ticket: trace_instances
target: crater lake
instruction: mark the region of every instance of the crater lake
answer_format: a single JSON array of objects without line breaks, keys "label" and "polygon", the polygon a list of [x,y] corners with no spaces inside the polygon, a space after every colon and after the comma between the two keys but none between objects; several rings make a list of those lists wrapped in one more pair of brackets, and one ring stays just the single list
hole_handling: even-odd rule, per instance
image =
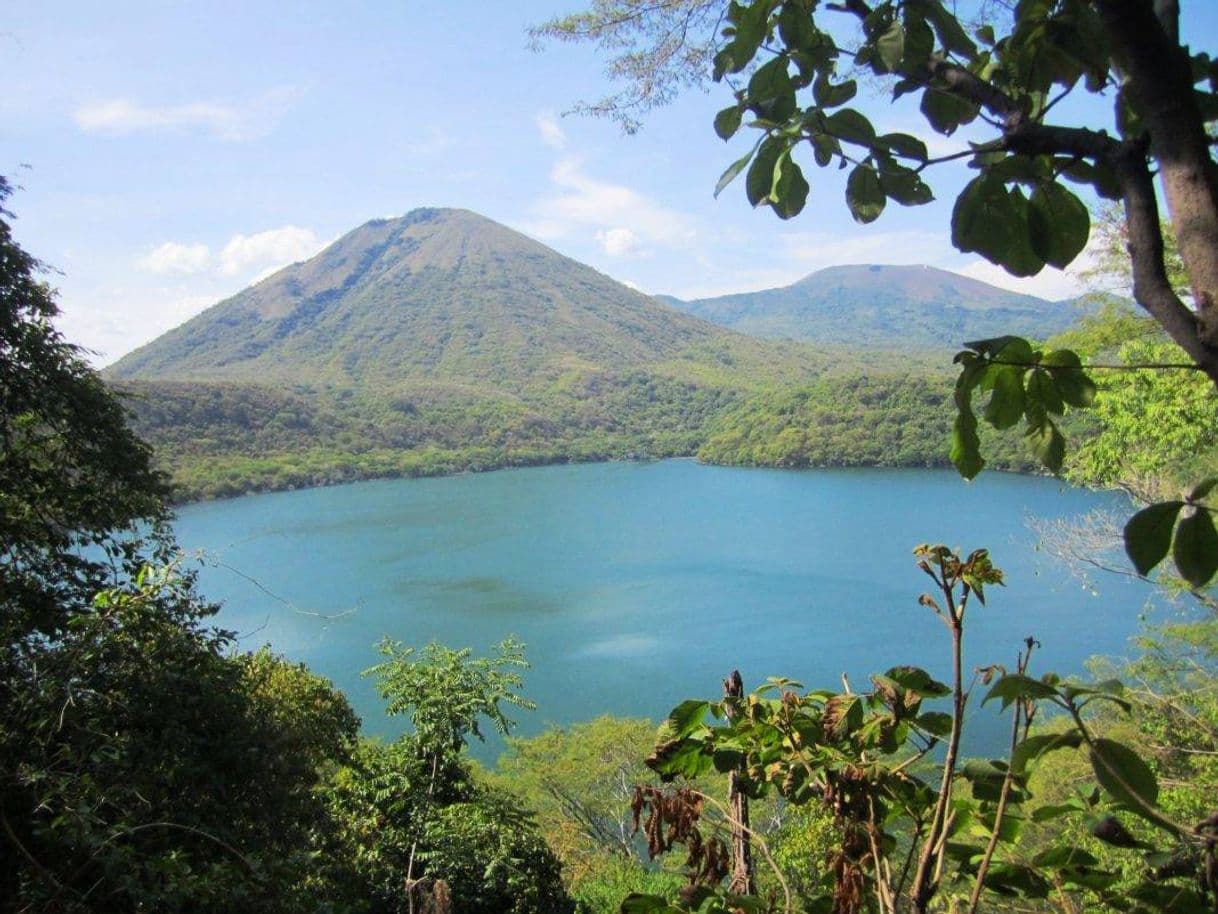
[{"label": "crater lake", "polygon": [[[182,549],[199,562],[203,594],[224,604],[215,621],[238,634],[241,649],[270,646],[333,680],[351,698],[369,734],[394,734],[403,724],[383,716],[373,683],[360,674],[379,659],[374,645],[384,636],[417,646],[435,640],[482,654],[511,633],[527,644],[526,693],[538,710],[516,715],[521,736],[607,713],[660,719],[685,697],[719,697],[721,678],[738,667],[750,689],[769,676],[788,676],[810,686],[839,687],[844,673],[857,689],[891,666],[914,663],[946,678],[949,650],[942,622],[917,599],[932,583],[916,568],[911,550],[921,542],[941,543],[967,551],[986,546],[1008,585],[987,590],[987,605],[972,604],[966,626],[966,668],[1012,663],[1026,636],[1042,642],[1031,671],[1081,675],[1091,655],[1125,655],[1145,615],[1160,616],[1146,584],[1101,571],[1084,582],[1042,548],[1028,520],[1070,520],[1097,511],[1131,512],[1124,495],[1071,488],[1056,480],[989,472],[967,484],[949,470],[795,470],[729,469],[672,459],[664,462],[563,465],[440,478],[390,480],[261,495],[182,507],[175,525]],[[972,749],[982,752],[1004,738],[1007,724],[975,694],[971,706]],[[475,754],[493,755],[495,743]]]}]

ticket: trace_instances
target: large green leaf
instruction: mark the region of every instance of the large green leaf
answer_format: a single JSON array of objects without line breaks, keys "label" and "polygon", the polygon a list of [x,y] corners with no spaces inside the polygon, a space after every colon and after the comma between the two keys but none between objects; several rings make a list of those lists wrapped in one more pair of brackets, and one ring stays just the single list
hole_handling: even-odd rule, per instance
[{"label": "large green leaf", "polygon": [[1046,417],[1043,421],[1028,428],[1025,434],[1034,454],[1041,464],[1054,473],[1058,473],[1061,469],[1065,453],[1065,439],[1054,422]]},{"label": "large green leaf", "polygon": [[1191,515],[1184,516],[1177,525],[1173,549],[1173,559],[1182,577],[1195,588],[1203,586],[1211,580],[1218,569],[1218,537],[1210,511],[1202,507],[1196,507]]},{"label": "large green leaf", "polygon": [[714,120],[714,128],[717,135],[724,140],[730,139],[738,130],[742,121],[743,109],[740,105],[733,105],[718,112]]},{"label": "large green leaf", "polygon": [[946,684],[934,679],[923,669],[908,665],[903,665],[888,669],[884,675],[888,678],[902,687],[923,697],[942,697],[951,693],[951,689]]},{"label": "large green leaf", "polygon": [[927,147],[923,141],[911,135],[902,133],[889,133],[877,137],[877,142],[896,154],[924,162],[929,158]]},{"label": "large green leaf", "polygon": [[932,87],[925,90],[923,94],[920,109],[933,129],[945,135],[951,135],[962,125],[970,122],[977,117],[978,111],[976,106],[946,91]]},{"label": "large green leaf", "polygon": [[862,145],[869,146],[875,141],[876,136],[874,128],[869,120],[863,115],[853,108],[847,108],[838,111],[826,118],[826,127],[828,132],[838,139]]},{"label": "large green leaf", "polygon": [[851,213],[856,222],[867,224],[877,219],[884,209],[886,197],[878,175],[872,167],[860,165],[854,168],[847,181],[846,198]]},{"label": "large green leaf", "polygon": [[1011,227],[1012,214],[1008,194],[1003,183],[984,174],[972,180],[957,198],[952,215],[952,244],[962,251],[980,253],[997,263],[1015,243]]},{"label": "large green leaf", "polygon": [[1117,800],[1142,815],[1146,815],[1146,807],[1154,807],[1158,800],[1159,786],[1155,775],[1137,752],[1124,744],[1112,740],[1100,738],[1091,744],[1090,758],[1094,773],[1101,786]]},{"label": "large green leaf", "polygon": [[1165,558],[1169,551],[1177,517],[1184,505],[1183,501],[1171,501],[1152,505],[1139,511],[1126,523],[1123,535],[1126,552],[1139,574],[1146,575]]},{"label": "large green leaf", "polygon": [[857,83],[852,79],[836,85],[832,84],[828,73],[822,71],[817,77],[813,84],[813,97],[817,105],[823,108],[830,108],[842,105],[854,97],[857,92]]},{"label": "large green leaf", "polygon": [[989,424],[999,429],[1011,428],[1023,417],[1025,401],[1023,381],[1024,369],[1011,365],[992,365],[987,372],[987,386],[992,387],[992,393],[984,412],[984,417]]},{"label": "large green leaf", "polygon": [[783,219],[788,219],[800,213],[804,207],[809,190],[809,185],[798,164],[794,162],[790,156],[786,155],[780,158],[773,187],[771,193],[772,208]]},{"label": "large green leaf", "polygon": [[905,49],[905,34],[904,29],[900,21],[894,20],[875,39],[876,57],[874,61],[880,65],[875,68],[881,72],[892,72],[896,70],[904,57]]},{"label": "large green leaf", "polygon": [[1082,743],[1082,736],[1075,730],[1069,730],[1064,732],[1031,736],[1020,743],[1016,748],[1012,757],[1011,766],[1016,773],[1024,773],[1028,766],[1050,752],[1065,748],[1076,748]]},{"label": "large green leaf", "polygon": [[762,119],[777,123],[783,122],[794,113],[796,106],[794,87],[788,72],[788,57],[780,56],[773,59],[757,70],[750,79],[746,96],[750,108]]},{"label": "large green leaf", "polygon": [[1038,184],[1029,202],[1029,238],[1032,249],[1045,262],[1062,270],[1075,259],[1085,246],[1090,232],[1090,217],[1086,206],[1071,192],[1057,183]]},{"label": "large green leaf", "polygon": [[1058,695],[1057,690],[1051,685],[1021,674],[1008,674],[999,679],[991,688],[982,701],[983,705],[994,699],[1000,699],[1004,709],[1018,699],[1030,699],[1037,700],[1053,698]]},{"label": "large green leaf", "polygon": [[880,180],[884,193],[890,198],[905,206],[923,205],[930,202],[934,199],[933,193],[917,173],[911,169],[890,167],[880,173]]},{"label": "large green leaf", "polygon": [[776,168],[779,158],[783,151],[783,144],[772,138],[767,138],[758,149],[746,177],[746,195],[750,205],[755,207],[768,200],[773,186]]}]

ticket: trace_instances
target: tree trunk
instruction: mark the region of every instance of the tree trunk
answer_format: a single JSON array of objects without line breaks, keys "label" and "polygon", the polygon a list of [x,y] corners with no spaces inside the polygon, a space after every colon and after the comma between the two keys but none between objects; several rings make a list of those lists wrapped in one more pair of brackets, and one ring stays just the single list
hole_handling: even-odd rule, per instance
[{"label": "tree trunk", "polygon": [[[754,895],[754,872],[751,848],[748,798],[739,787],[740,774],[737,770],[729,773],[728,802],[732,820],[731,824],[733,865],[729,891],[735,894],[744,895]],[[743,698],[743,683],[739,671],[735,671],[723,682],[725,698]]]},{"label": "tree trunk", "polygon": [[1150,153],[1158,166],[1167,206],[1188,275],[1198,321],[1198,337],[1207,349],[1218,352],[1218,173],[1210,153],[1209,139],[1194,94],[1192,72],[1188,52],[1171,37],[1177,30],[1175,3],[1160,2],[1156,5],[1122,0],[1096,0],[1114,48],[1116,58],[1129,77],[1127,88],[1133,94],[1150,138]]}]

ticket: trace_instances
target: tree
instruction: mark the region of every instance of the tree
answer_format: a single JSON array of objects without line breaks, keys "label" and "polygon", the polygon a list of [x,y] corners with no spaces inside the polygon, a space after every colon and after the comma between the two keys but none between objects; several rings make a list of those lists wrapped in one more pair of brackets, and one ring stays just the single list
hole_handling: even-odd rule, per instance
[{"label": "tree", "polygon": [[[1083,185],[1102,198],[1121,202],[1135,298],[1188,357],[1188,365],[1218,384],[1218,171],[1207,126],[1218,117],[1218,63],[1180,44],[1178,0],[1023,0],[1013,6],[980,4],[982,14],[1003,8],[969,33],[966,19],[937,0],[754,0],[724,4],[710,0],[676,0],[645,6],[626,0],[599,0],[589,12],[549,22],[535,30],[538,37],[593,41],[616,55],[610,72],[635,77],[635,98],[663,102],[668,70],[643,72],[657,84],[649,84],[621,62],[673,57],[671,42],[713,48],[711,78],[732,85],[735,102],[714,117],[715,132],[726,141],[746,125],[758,132],[753,148],[723,172],[716,194],[743,172],[748,201],[788,219],[802,212],[810,187],[797,158],[850,169],[845,202],[858,223],[877,220],[889,200],[907,207],[933,200],[927,169],[964,156],[977,173],[956,199],[951,222],[952,243],[1024,277],[1073,262],[1089,239],[1090,213],[1069,185]],[[983,467],[972,394],[990,394],[983,419],[1001,429],[1026,420],[1026,437],[1038,459],[1058,473],[1066,445],[1054,418],[1068,407],[1090,406],[1095,388],[1072,350],[1041,350],[1023,340],[1006,337],[982,342],[961,353],[952,459],[962,474],[971,478]],[[1145,574],[1172,550],[1178,570],[1193,586],[1203,586],[1218,570],[1218,537],[1206,499],[1215,486],[1207,479],[1182,498],[1146,509],[1126,529],[1126,547],[1138,571]],[[928,129],[948,136],[973,121],[988,125],[990,138],[962,154],[932,159],[922,138],[905,133],[878,134],[866,114],[852,106],[861,69],[890,87],[894,99],[916,94]],[[1113,96],[1111,123],[1057,122],[1062,100],[1076,93]],[[1154,174],[1158,174],[1194,307],[1187,306],[1171,283]],[[701,31],[712,20],[719,38]]]},{"label": "tree", "polygon": [[[1212,687],[1195,700],[1179,695],[1189,680],[1170,667],[1151,678],[1170,707],[1160,711],[1163,756],[1176,766],[1157,775],[1143,755],[1105,721],[1132,711],[1134,698],[1115,680],[1093,683],[1064,682],[1052,674],[1033,677],[1031,658],[1039,643],[1029,637],[1012,667],[994,664],[966,673],[963,632],[987,606],[986,591],[1004,580],[984,549],[963,557],[942,546],[919,546],[914,555],[935,587],[917,600],[946,626],[951,646],[952,679],[941,683],[916,666],[898,666],[871,678],[870,689],[808,690],[791,680],[774,679],[747,695],[716,701],[687,700],[672,709],[648,763],[672,787],[640,791],[649,848],[660,853],[684,845],[688,882],[675,901],[653,893],[630,896],[621,907],[628,914],[660,914],[792,911],[797,891],[806,910],[850,914],[926,914],[931,911],[1104,910],[1201,914],[1212,909],[1218,882],[1214,867],[1215,816],[1197,790],[1178,790],[1170,774],[1198,770],[1189,750],[1207,755],[1212,741]],[[824,861],[802,859],[806,870],[798,880],[779,879],[780,892],[769,898],[736,895],[721,883],[728,873],[713,811],[687,781],[711,770],[742,772],[741,786],[752,798],[777,794],[798,808],[821,812],[811,818],[829,850]],[[1008,750],[1003,758],[965,760],[960,751],[974,693],[985,686],[981,706],[997,702],[1012,720]],[[1053,769],[1060,758],[1077,759],[1070,789],[1047,789],[1035,777]],[[1205,721],[1206,736],[1180,739],[1180,729],[1192,716]],[[1060,713],[1057,724],[1044,730],[1031,727],[1043,708]],[[1034,823],[1050,823],[1051,834],[1032,845],[1024,836]],[[1099,843],[1103,858],[1078,844]],[[764,859],[778,871],[774,853],[764,852]]]},{"label": "tree", "polygon": [[407,716],[411,731],[386,745],[364,740],[350,764],[335,771],[325,789],[333,836],[321,850],[327,872],[320,881],[329,902],[353,910],[442,912],[568,914],[572,906],[560,879],[560,864],[512,796],[475,780],[463,751],[470,735],[480,738],[484,720],[505,736],[512,727],[504,706],[533,707],[519,692],[526,663],[521,643],[509,638],[498,646],[494,657],[475,657],[469,649],[455,650],[434,642],[419,650],[387,640],[379,648],[386,659],[366,672],[375,676],[389,714]]},{"label": "tree", "polygon": [[[0,911],[226,911],[241,908],[289,912],[307,907],[300,890],[309,860],[310,841],[324,811],[313,795],[319,769],[343,759],[359,721],[329,684],[264,652],[249,658],[230,657],[232,637],[205,624],[217,608],[198,597],[192,576],[175,563],[163,482],[145,445],[127,429],[124,408],[53,325],[57,310],[52,290],[39,278],[42,267],[14,242],[6,211],[0,219]],[[11,188],[0,178],[0,204]]]}]

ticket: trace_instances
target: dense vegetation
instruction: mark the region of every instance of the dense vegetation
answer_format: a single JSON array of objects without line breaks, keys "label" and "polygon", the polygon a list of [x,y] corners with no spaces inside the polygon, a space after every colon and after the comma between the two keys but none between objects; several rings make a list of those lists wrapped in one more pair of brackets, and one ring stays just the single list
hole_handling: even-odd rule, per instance
[{"label": "dense vegetation", "polygon": [[[1213,616],[1147,633],[1143,656],[1117,673],[1133,682],[1070,683],[1036,671],[1034,638],[1012,658],[964,658],[965,633],[1004,579],[986,551],[920,545],[914,559],[933,585],[916,601],[945,625],[953,673],[946,683],[911,665],[891,668],[862,688],[812,689],[778,678],[749,693],[730,675],[721,698],[681,702],[659,731],[643,774],[640,724],[605,719],[515,744],[496,773],[475,770],[462,752],[485,724],[507,733],[509,708],[525,708],[522,648],[509,640],[486,658],[432,644],[422,651],[386,642],[375,675],[388,712],[408,717],[409,732],[388,745],[359,741],[350,707],[326,682],[270,653],[235,655],[229,637],[206,624],[212,609],[173,562],[161,477],[104,387],[53,328],[54,300],[0,218],[0,626],[0,911],[490,911],[757,912],[1103,911],[1203,913],[1218,904],[1218,815],[1213,809],[1218,743],[1218,643]],[[1139,298],[1180,349],[1142,333],[1128,315],[1110,314],[1078,331],[1075,350],[1122,359],[1118,374],[1093,384],[1074,352],[1007,338],[970,345],[954,393],[953,462],[969,477],[982,468],[979,419],[1001,430],[1023,425],[1038,462],[1065,468],[1062,412],[1101,401],[1073,469],[1082,479],[1140,487],[1208,467],[1182,448],[1210,448],[1214,388],[1134,367],[1133,359],[1187,359],[1218,379],[1213,328],[1218,192],[1193,83],[1209,75],[1213,92],[1196,92],[1210,112],[1218,78],[1207,56],[1192,57],[1175,43],[1171,3],[1065,0],[1017,5],[1012,35],[977,30],[983,51],[937,0],[849,1],[823,8],[859,18],[862,44],[850,57],[924,95],[922,114],[944,133],[988,109],[1001,135],[978,155],[979,174],[957,201],[957,242],[1021,273],[1074,258],[1087,228],[1061,176],[1124,193]],[[876,137],[865,116],[833,114],[856,90],[834,70],[841,50],[817,28],[815,3],[731,3],[715,75],[743,71],[770,36],[778,54],[758,68],[715,125],[730,137],[748,110],[764,138],[727,178],[749,166],[748,196],[788,217],[801,210],[809,187],[788,151],[807,139],[823,166],[843,156],[842,142],[863,148],[849,182],[848,203],[861,222],[876,218],[889,197],[905,205],[929,199],[918,172],[895,160],[928,159],[915,136]],[[771,392],[756,384],[715,435],[743,459],[816,462],[813,428],[833,425],[824,403],[859,409],[912,390],[911,415],[926,405],[915,382],[820,380],[807,391]],[[1202,604],[1218,561],[1207,478],[1183,498],[1141,511],[1125,539],[1143,575],[1174,546],[1175,565]],[[359,282],[287,292],[304,310],[268,298],[232,314],[253,362]],[[1118,137],[1045,125],[1053,87],[1099,89],[1122,82]],[[1199,319],[1189,317],[1166,275],[1149,166],[1156,163],[1181,222],[1180,243]],[[236,414],[259,396],[275,398],[287,419],[256,427],[249,442],[291,440],[297,427],[340,438],[349,419],[331,420],[277,394],[240,391],[221,401]],[[1010,753],[997,760],[961,759],[961,733],[978,703],[1010,714]],[[510,407],[467,410],[504,437],[529,420]],[[680,358],[700,330],[667,317],[680,342],[648,363]],[[681,846],[686,858],[678,878],[641,857],[654,858]],[[359,362],[328,366],[339,399]],[[218,443],[237,446],[226,421],[203,415]],[[705,384],[725,373],[706,361],[684,366]],[[658,8],[663,16],[722,5],[691,0]],[[525,334],[511,359],[542,358]],[[878,427],[904,448],[904,421]],[[653,342],[628,333],[627,358]],[[815,105],[799,109],[795,91],[811,88]],[[308,356],[307,336],[279,354]],[[379,413],[368,404],[366,434],[377,433]],[[339,262],[354,278],[366,257]],[[631,827],[628,835],[621,800],[630,792]]]}]

